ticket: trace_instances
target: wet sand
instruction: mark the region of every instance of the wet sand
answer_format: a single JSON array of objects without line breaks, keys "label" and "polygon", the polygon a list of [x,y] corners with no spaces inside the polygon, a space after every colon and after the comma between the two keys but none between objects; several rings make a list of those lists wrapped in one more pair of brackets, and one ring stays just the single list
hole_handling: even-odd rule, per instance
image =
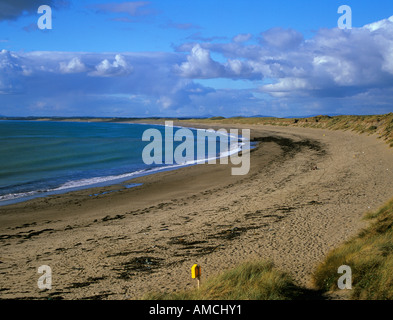
[{"label": "wet sand", "polygon": [[[376,137],[345,132],[298,128],[262,126],[250,126],[252,138],[260,143],[251,153],[251,170],[247,176],[234,176],[230,175],[231,165],[198,165],[138,178],[128,182],[144,184],[130,190],[118,185],[79,191],[37,199],[0,208],[0,299],[139,299],[145,292],[182,290],[196,286],[190,276],[190,268],[195,262],[203,267],[203,280],[243,261],[254,259],[265,259],[273,261],[277,267],[292,274],[299,284],[310,287],[311,272],[330,250],[358,232],[366,223],[361,219],[367,211],[376,209],[393,196],[393,150]],[[42,264],[52,268],[52,289],[45,291],[38,290],[37,281],[40,276],[37,271]],[[238,124],[226,128],[243,128]],[[187,123],[195,128],[200,125]]]}]

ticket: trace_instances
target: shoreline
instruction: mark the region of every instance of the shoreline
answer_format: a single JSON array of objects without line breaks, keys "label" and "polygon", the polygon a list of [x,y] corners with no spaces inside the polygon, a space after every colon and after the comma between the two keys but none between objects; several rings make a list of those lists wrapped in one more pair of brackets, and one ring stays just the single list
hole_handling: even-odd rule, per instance
[{"label": "shoreline", "polygon": [[[393,170],[393,153],[374,137],[361,136],[346,132],[334,132],[326,130],[261,126],[223,125],[219,127],[252,128],[251,139],[260,138],[261,144],[251,152],[251,172],[245,177],[230,176],[230,166],[215,165],[193,166],[133,179],[127,182],[144,184],[138,187],[105,194],[90,200],[87,195],[114,190],[117,186],[89,189],[30,201],[0,208],[2,256],[0,266],[0,298],[129,299],[137,299],[149,291],[172,291],[193,287],[188,271],[194,262],[202,265],[205,277],[211,276],[242,261],[262,257],[273,261],[278,268],[289,272],[301,283],[308,285],[308,275],[329,250],[358,232],[364,224],[360,219],[366,211],[376,208],[389,198],[393,192],[391,181]],[[51,265],[53,273],[53,290],[41,293],[36,284],[38,279],[37,268],[44,264]],[[182,123],[181,126],[200,126],[207,129],[206,124]],[[293,139],[293,146],[288,145],[289,139]]]},{"label": "shoreline", "polygon": [[[200,162],[210,160],[206,158],[203,160],[194,160],[180,164],[174,163],[170,165],[162,164],[162,166],[146,169],[139,169],[133,172],[127,172],[114,176],[112,175],[86,178],[82,180],[95,180],[94,182],[82,185],[64,188],[62,184],[55,188],[46,190],[37,190],[25,192],[25,196],[8,199],[0,201],[0,207],[11,205],[28,201],[38,198],[44,198],[68,193],[76,191],[80,191],[90,189],[96,189],[102,187],[106,188],[116,185],[120,187],[120,190],[126,188],[130,181],[137,178],[166,171],[177,170],[181,168],[196,165]],[[158,126],[165,126],[165,123],[153,123],[149,124],[144,122],[108,122],[106,123],[129,124],[135,124],[147,126],[151,125]],[[173,128],[187,128],[195,131],[202,128],[195,128],[188,126],[173,125]],[[236,149],[228,152],[228,158],[233,153],[239,152],[242,149],[239,143]],[[81,180],[75,180],[73,181],[68,181],[66,184],[77,182]],[[217,160],[227,155],[221,156],[217,155],[215,159]],[[89,123],[93,121],[74,121],[78,123],[83,122]],[[37,122],[42,122],[42,120],[33,120]],[[96,180],[102,180],[102,181],[96,183]],[[238,139],[242,139],[240,134]],[[56,122],[65,122],[63,121],[53,121]],[[229,131],[226,135],[230,136]],[[249,149],[253,149],[251,145]],[[95,196],[94,192],[91,196]],[[110,192],[114,192],[112,189]],[[7,195],[9,196],[14,194]]]}]

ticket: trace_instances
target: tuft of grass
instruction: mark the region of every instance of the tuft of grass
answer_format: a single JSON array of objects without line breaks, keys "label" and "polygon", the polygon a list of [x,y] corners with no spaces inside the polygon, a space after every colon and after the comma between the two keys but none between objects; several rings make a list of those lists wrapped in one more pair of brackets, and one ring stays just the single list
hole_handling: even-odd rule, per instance
[{"label": "tuft of grass", "polygon": [[290,300],[298,298],[304,291],[296,285],[289,274],[280,271],[275,269],[273,264],[269,262],[258,261],[256,262],[247,262],[237,266],[209,279],[201,285],[200,289],[194,289],[186,291],[171,293],[149,293],[142,297],[143,300]]},{"label": "tuft of grass", "polygon": [[352,271],[352,285],[351,298],[364,300],[393,300],[393,294],[393,199],[376,212],[367,214],[365,218],[372,221],[370,226],[363,230],[356,236],[339,247],[331,251],[326,258],[317,268],[313,276],[314,283],[318,289],[326,291],[334,291],[338,290],[337,283],[338,279],[341,275],[337,273],[338,269],[341,265],[347,265],[351,267]]}]

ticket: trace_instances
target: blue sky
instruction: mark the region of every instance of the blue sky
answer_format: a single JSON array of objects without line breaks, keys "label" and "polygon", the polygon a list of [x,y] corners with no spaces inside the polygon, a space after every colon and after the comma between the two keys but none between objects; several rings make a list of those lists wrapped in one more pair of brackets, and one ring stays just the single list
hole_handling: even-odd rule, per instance
[{"label": "blue sky", "polygon": [[[53,0],[43,3],[39,0],[2,0],[0,4],[0,114],[8,116],[108,116],[131,117],[162,116],[182,117],[220,115],[229,117],[243,115],[296,116],[322,114],[372,114],[393,112],[393,2],[389,0],[363,1],[310,0],[282,1],[248,0],[244,1],[222,0],[178,0],[124,1]],[[41,3],[49,5],[52,10],[52,30],[40,30],[36,24],[41,15],[36,12]],[[341,30],[336,25],[341,15],[336,12],[342,4],[352,8],[352,30]]]}]

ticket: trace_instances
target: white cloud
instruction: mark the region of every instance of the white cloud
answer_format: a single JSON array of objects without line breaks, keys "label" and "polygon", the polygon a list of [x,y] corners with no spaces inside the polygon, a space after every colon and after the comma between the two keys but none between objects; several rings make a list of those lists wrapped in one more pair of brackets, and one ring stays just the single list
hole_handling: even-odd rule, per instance
[{"label": "white cloud", "polygon": [[385,29],[390,27],[392,22],[393,22],[393,16],[392,16],[387,19],[385,19],[369,24],[365,25],[364,28],[368,29],[373,32],[378,30],[381,29]]},{"label": "white cloud", "polygon": [[[246,43],[249,36],[244,33],[225,43],[210,42],[196,43],[186,43],[178,47],[179,51],[171,53],[154,52],[146,53],[129,53],[11,52],[4,50],[0,52],[0,114],[13,113],[12,109],[45,101],[52,106],[57,102],[58,110],[79,114],[84,109],[87,115],[100,106],[101,114],[107,114],[111,110],[121,110],[122,115],[148,114],[153,115],[169,115],[179,113],[185,116],[195,115],[200,110],[207,114],[237,115],[244,109],[251,114],[280,115],[339,112],[346,109],[348,113],[366,111],[392,111],[393,91],[393,17],[351,30],[329,29],[320,29],[312,38],[305,40],[297,31],[275,28],[262,33],[262,41],[258,43]],[[250,80],[250,87],[244,88],[233,86],[225,90],[213,86],[216,80],[226,82],[222,78],[234,80]],[[211,79],[207,82],[193,81],[198,79]]]},{"label": "white cloud", "polygon": [[89,73],[90,76],[104,77],[123,76],[128,75],[132,72],[133,68],[131,65],[129,65],[123,56],[119,54],[117,54],[114,60],[111,64],[107,58],[102,61],[97,65],[96,64],[95,70]]},{"label": "white cloud", "polygon": [[19,57],[15,54],[4,49],[0,51],[0,90],[1,94],[13,94],[19,92],[23,87],[21,79],[22,78],[29,73],[27,67],[23,65],[23,63]]},{"label": "white cloud", "polygon": [[80,58],[76,57],[73,57],[68,63],[62,62],[60,62],[60,72],[63,73],[76,73],[85,72],[87,69],[85,65],[81,62]]},{"label": "white cloud", "polygon": [[278,97],[283,97],[288,95],[292,92],[306,89],[310,89],[310,85],[305,79],[293,78],[285,78],[274,84],[270,84],[264,85],[261,89],[261,91],[269,93],[273,96]]},{"label": "white cloud", "polygon": [[179,72],[181,76],[188,78],[201,78],[199,79],[207,78],[211,78],[220,77],[223,72],[223,68],[220,63],[217,62],[212,59],[208,50],[204,49],[198,44],[192,48],[190,55],[187,58],[187,62],[182,63],[180,66],[175,66],[175,69]]},{"label": "white cloud", "polygon": [[259,76],[259,72],[253,68],[253,65],[248,61],[243,61],[239,59],[229,59],[224,63],[220,63],[212,59],[210,51],[204,48],[199,44],[197,44],[192,47],[190,54],[186,57],[187,61],[175,66],[175,71],[182,77],[193,79],[202,79],[225,78],[237,79],[241,78],[254,79]]},{"label": "white cloud", "polygon": [[239,75],[241,74],[243,67],[242,62],[238,60],[230,60],[229,58],[228,63],[228,65],[230,69],[234,74]]}]

